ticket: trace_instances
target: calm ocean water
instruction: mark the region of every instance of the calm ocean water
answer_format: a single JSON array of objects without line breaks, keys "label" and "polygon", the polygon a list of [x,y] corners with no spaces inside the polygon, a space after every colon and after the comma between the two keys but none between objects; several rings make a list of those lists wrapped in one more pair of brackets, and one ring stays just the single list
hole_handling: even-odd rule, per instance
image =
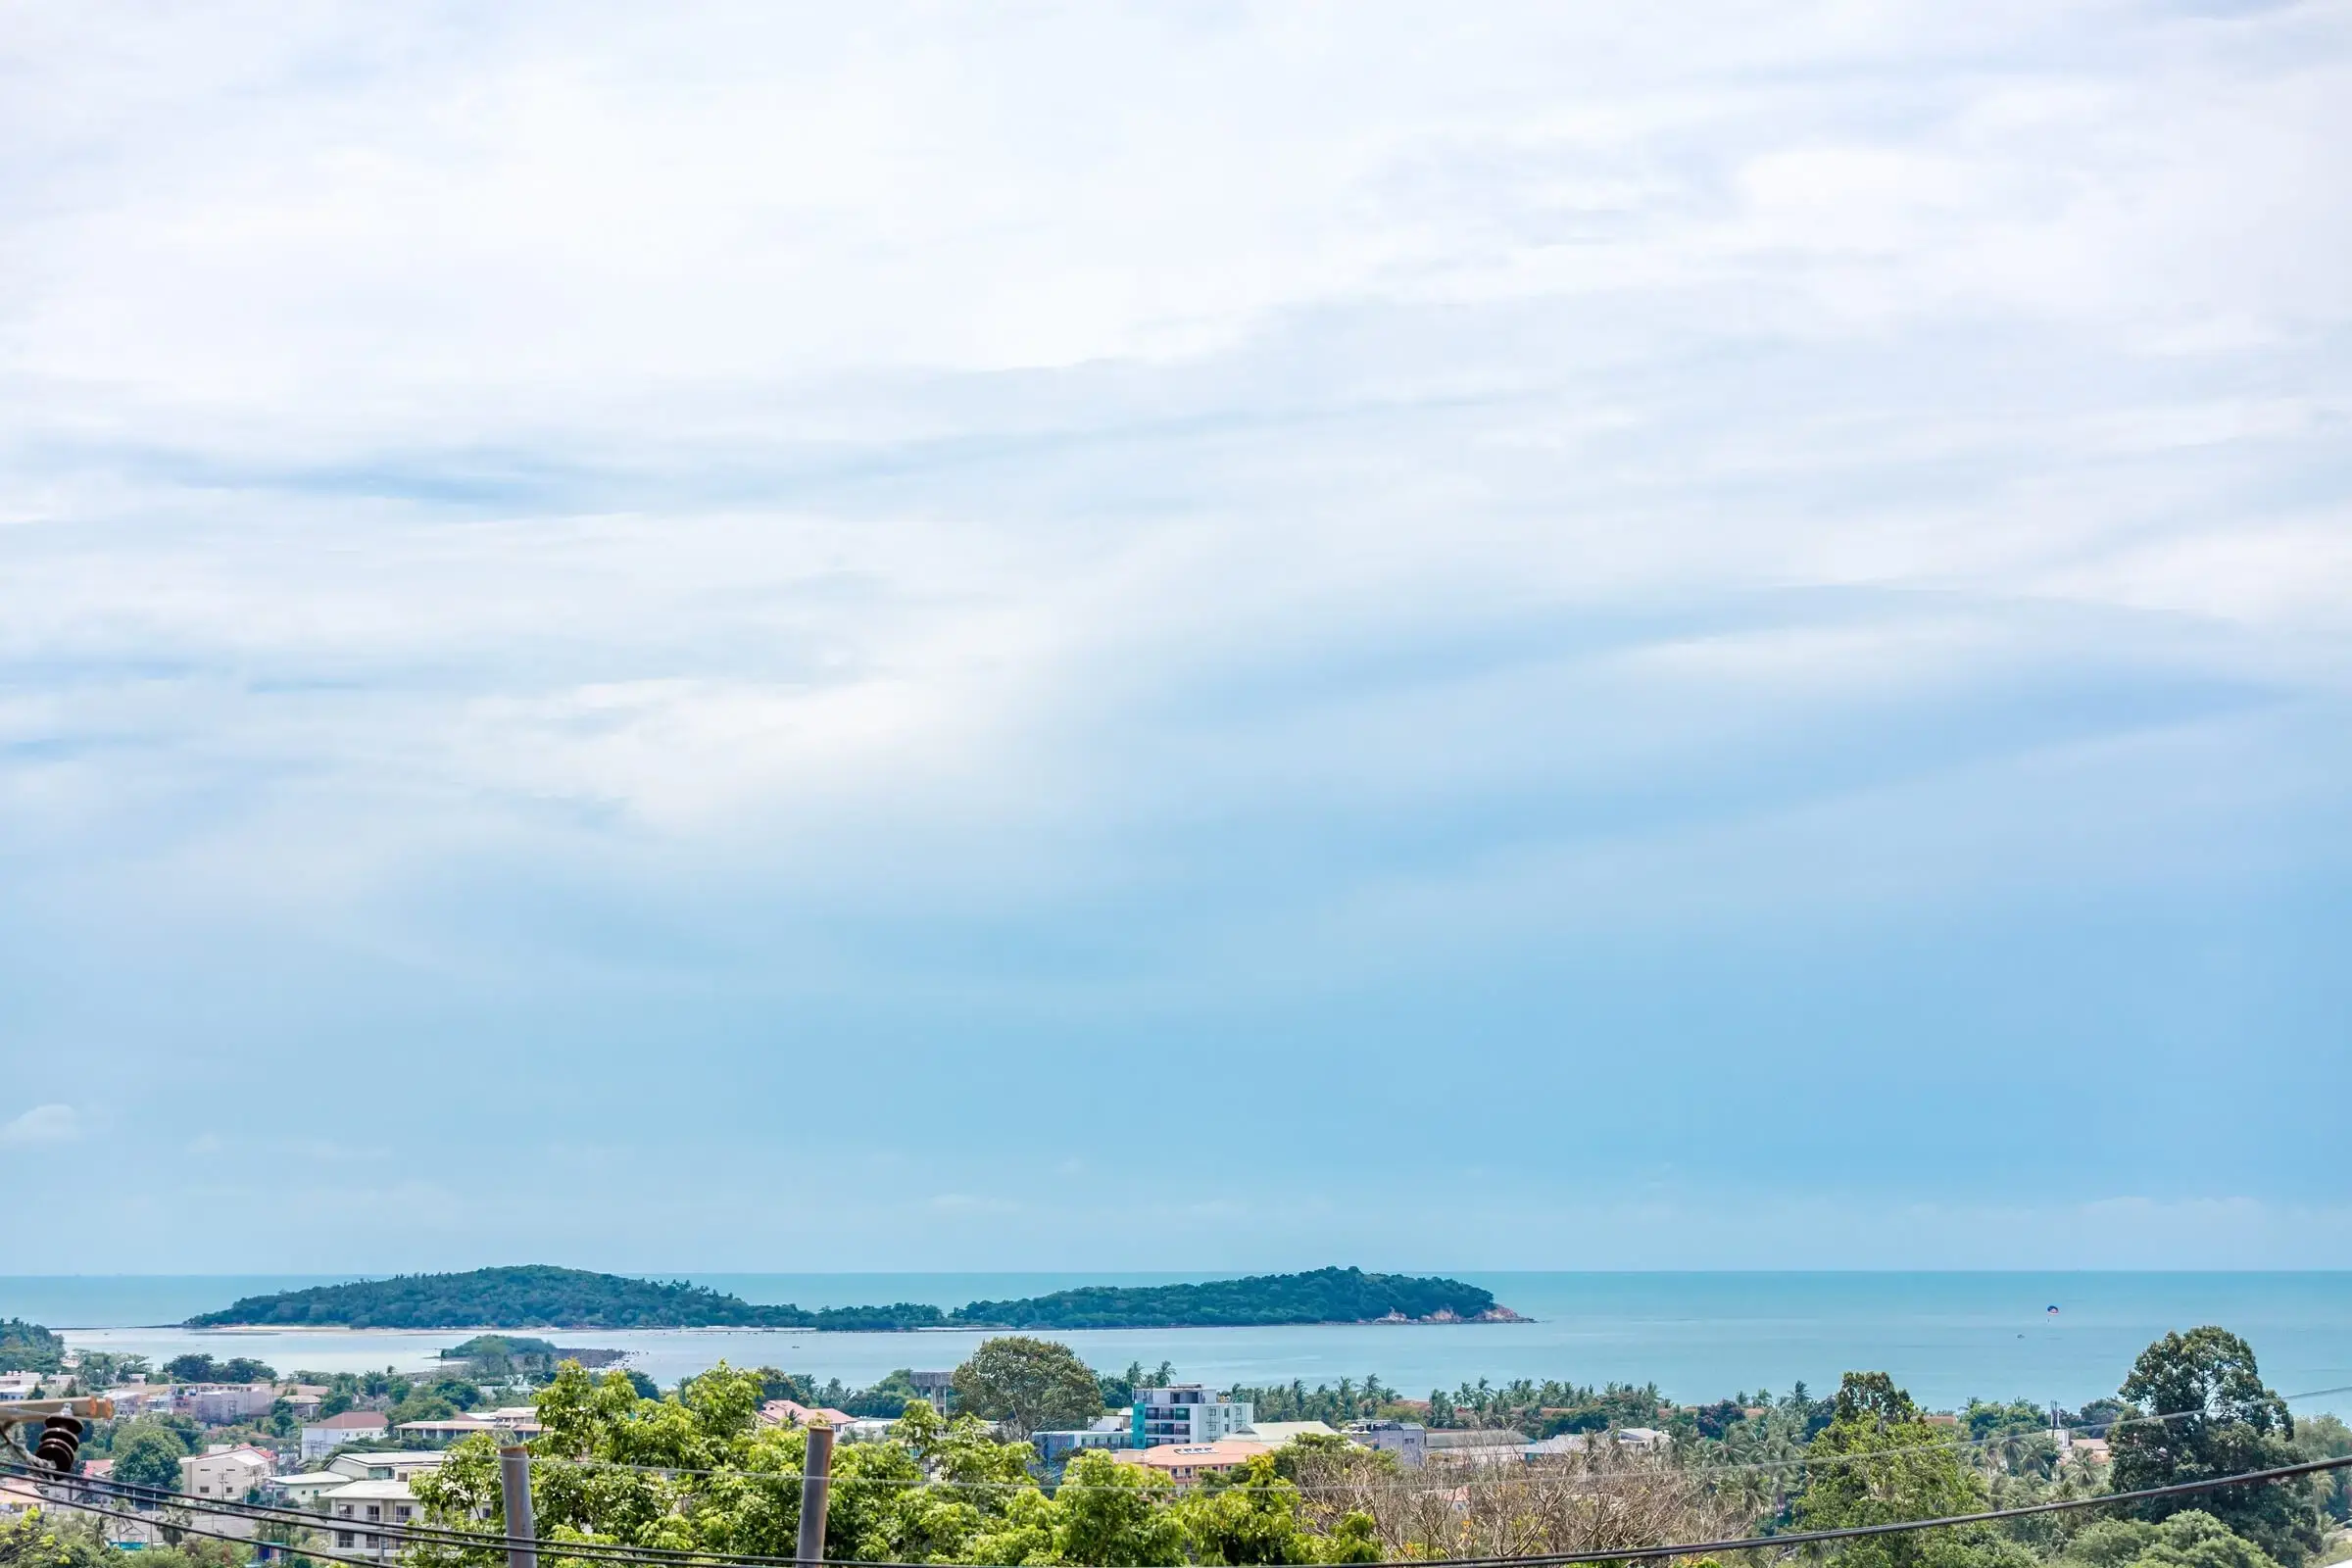
[{"label": "calm ocean water", "polygon": [[[1537,1321],[1529,1324],[1088,1332],[1056,1335],[1100,1368],[1172,1360],[1181,1376],[1219,1384],[1331,1380],[1372,1373],[1413,1395],[1486,1377],[1652,1382],[1685,1402],[1764,1387],[1779,1394],[1800,1379],[1821,1391],[1849,1368],[1886,1369],[1930,1406],[1953,1406],[1974,1396],[2080,1402],[2114,1390],[2141,1347],[2168,1330],[2220,1322],[2252,1342],[2268,1382],[2285,1394],[2352,1385],[2352,1273],[1499,1273],[1463,1275]],[[421,1367],[454,1333],[198,1333],[159,1327],[255,1293],[325,1282],[324,1277],[0,1277],[0,1312],[63,1327],[74,1343],[164,1357],[188,1349],[254,1354],[281,1368]],[[630,1348],[639,1367],[665,1383],[725,1358],[865,1383],[898,1366],[950,1367],[979,1342],[980,1334],[848,1335],[784,1330],[553,1333],[557,1342]],[[910,1300],[950,1306],[1092,1283],[1158,1283],[1189,1275],[1026,1274],[703,1274],[696,1280],[758,1301],[817,1306]],[[2352,1395],[2333,1395],[2295,1405],[2352,1416]]]}]

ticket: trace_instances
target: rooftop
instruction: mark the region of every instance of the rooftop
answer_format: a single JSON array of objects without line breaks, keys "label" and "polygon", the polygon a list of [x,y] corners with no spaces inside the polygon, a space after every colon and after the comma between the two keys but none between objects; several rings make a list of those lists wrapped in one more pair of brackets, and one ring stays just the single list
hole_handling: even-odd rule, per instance
[{"label": "rooftop", "polygon": [[405,1480],[351,1480],[347,1486],[332,1490],[332,1499],[339,1504],[351,1501],[383,1500],[388,1499],[413,1500],[414,1495]]},{"label": "rooftop", "polygon": [[1208,1444],[1168,1444],[1142,1449],[1112,1450],[1111,1457],[1117,1462],[1165,1471],[1231,1468],[1269,1451],[1269,1446],[1262,1442],[1234,1439],[1224,1439]]},{"label": "rooftop", "polygon": [[1233,1434],[1235,1438],[1278,1446],[1303,1436],[1338,1437],[1338,1433],[1320,1420],[1299,1421],[1256,1421]]}]

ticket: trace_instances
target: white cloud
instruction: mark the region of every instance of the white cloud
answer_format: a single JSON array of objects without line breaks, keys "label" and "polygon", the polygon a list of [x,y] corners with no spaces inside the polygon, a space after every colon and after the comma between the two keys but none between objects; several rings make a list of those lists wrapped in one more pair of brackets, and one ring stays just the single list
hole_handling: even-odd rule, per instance
[{"label": "white cloud", "polygon": [[74,1106],[64,1103],[45,1103],[28,1109],[0,1126],[0,1147],[30,1147],[71,1143],[79,1139],[83,1130],[80,1116]]},{"label": "white cloud", "polygon": [[[410,973],[556,994],[637,961],[759,969],[761,1017],[806,986],[890,999],[944,984],[1049,1011],[1119,993],[1173,1006],[1210,973],[1345,992],[1446,954],[1755,909],[1935,907],[2059,880],[2082,895],[2334,858],[2352,563],[2342,451],[2352,400],[2351,18],[2326,7],[1749,5],[1723,0],[1665,26],[1618,7],[951,11],[860,7],[857,24],[751,6],[305,11],[220,3],[124,28],[69,6],[14,8],[0,32],[0,963],[40,973],[18,928],[123,960],[92,993],[179,996],[122,978],[216,943],[212,1005],[139,1023],[158,1079],[193,1070],[180,1041],[312,984],[331,994],[252,1053],[292,1080],[348,1028],[429,1053],[486,1026],[523,1058],[554,1049],[517,1008],[451,1023]],[[70,994],[27,1027],[80,1039]]]}]

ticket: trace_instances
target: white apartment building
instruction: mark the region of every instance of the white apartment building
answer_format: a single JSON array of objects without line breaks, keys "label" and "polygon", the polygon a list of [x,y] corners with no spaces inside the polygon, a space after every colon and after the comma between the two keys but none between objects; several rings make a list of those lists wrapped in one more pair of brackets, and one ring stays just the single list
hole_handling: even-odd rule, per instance
[{"label": "white apartment building", "polygon": [[179,1492],[184,1495],[202,1498],[243,1500],[269,1479],[276,1469],[273,1456],[249,1446],[215,1446],[204,1454],[181,1457]]},{"label": "white apartment building", "polygon": [[435,1449],[417,1449],[341,1454],[329,1462],[328,1470],[356,1480],[404,1481],[419,1471],[437,1469],[447,1458],[447,1451]]},{"label": "white apartment building", "polygon": [[1131,1409],[1130,1447],[1143,1448],[1169,1444],[1205,1445],[1230,1437],[1252,1424],[1253,1406],[1247,1402],[1234,1402],[1199,1383],[1137,1391],[1137,1401]]},{"label": "white apartment building", "polygon": [[420,1508],[405,1480],[356,1480],[321,1496],[322,1511],[328,1516],[334,1550],[383,1559],[397,1555],[407,1544],[400,1537],[385,1532],[385,1527],[404,1527],[419,1522]]},{"label": "white apartment building", "polygon": [[380,1439],[386,1434],[388,1419],[382,1412],[350,1410],[302,1427],[300,1455],[304,1463],[324,1458],[342,1444],[355,1441]]},{"label": "white apartment building", "polygon": [[190,1385],[181,1390],[175,1402],[180,1411],[207,1425],[225,1425],[269,1415],[277,1397],[275,1386],[267,1382],[252,1384]]},{"label": "white apartment building", "polygon": [[354,1478],[341,1472],[328,1471],[271,1476],[267,1488],[286,1503],[298,1507],[310,1507],[318,1503],[322,1494],[352,1484]]},{"label": "white apartment building", "polygon": [[1426,1457],[1427,1430],[1422,1424],[1386,1419],[1352,1422],[1346,1435],[1351,1441],[1372,1448],[1395,1453],[1402,1466],[1418,1468]]}]

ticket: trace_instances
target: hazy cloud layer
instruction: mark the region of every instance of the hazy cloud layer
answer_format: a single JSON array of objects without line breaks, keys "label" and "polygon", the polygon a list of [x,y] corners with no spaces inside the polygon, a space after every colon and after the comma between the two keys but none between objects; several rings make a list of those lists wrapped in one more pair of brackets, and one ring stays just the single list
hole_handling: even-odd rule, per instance
[{"label": "hazy cloud layer", "polygon": [[[2352,698],[2352,13],[2340,6],[1686,7],[1673,21],[1595,7],[977,10],[181,8],[123,24],[54,5],[0,20],[0,1030],[26,1116],[103,1109],[113,1152],[81,1171],[82,1239],[168,1213],[163,1172],[356,1215],[393,1255],[326,1258],[259,1238],[220,1266],[370,1267],[547,1254],[637,1266],[1053,1265],[1751,1263],[1759,1235],[1799,1262],[2349,1263],[2345,1188],[2313,1108],[2342,1095]],[[1136,1157],[1137,1127],[1160,1111],[1230,1133],[1232,1153],[1173,1178]],[[803,1154],[836,1161],[828,1206],[731,1217],[701,1190],[786,1182]],[[1456,1176],[1493,1198],[1476,1225],[1427,1196]]]}]

